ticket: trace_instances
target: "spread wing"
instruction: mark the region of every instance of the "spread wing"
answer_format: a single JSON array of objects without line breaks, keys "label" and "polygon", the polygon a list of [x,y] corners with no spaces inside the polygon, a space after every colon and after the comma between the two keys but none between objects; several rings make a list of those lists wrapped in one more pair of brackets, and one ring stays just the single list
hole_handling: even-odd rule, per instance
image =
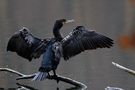
[{"label": "spread wing", "polygon": [[90,31],[86,30],[83,26],[79,26],[77,27],[67,36],[63,39],[62,44],[63,52],[63,56],[65,60],[69,59],[69,58],[78,54],[85,50],[91,50],[99,48],[110,48],[113,44],[113,40],[103,35],[99,34],[94,31]]},{"label": "spread wing", "polygon": [[10,51],[15,52],[20,56],[29,60],[30,61],[34,58],[39,58],[42,53],[44,52],[48,42],[50,41],[47,39],[42,40],[38,38],[37,38],[31,34],[29,30],[26,28],[24,28],[22,29],[17,32],[9,39],[7,47],[7,51]]}]

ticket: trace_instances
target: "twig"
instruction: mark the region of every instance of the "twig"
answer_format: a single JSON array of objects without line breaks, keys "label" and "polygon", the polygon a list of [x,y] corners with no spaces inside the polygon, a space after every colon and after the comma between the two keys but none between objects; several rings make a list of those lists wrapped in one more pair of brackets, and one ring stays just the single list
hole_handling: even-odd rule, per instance
[{"label": "twig", "polygon": [[0,68],[0,71],[7,71],[11,73],[16,74],[20,76],[24,76],[25,75],[17,71],[13,70],[9,68]]},{"label": "twig", "polygon": [[0,71],[4,71],[8,72],[19,75],[21,77],[19,77],[15,80],[19,80],[24,78],[25,79],[30,79],[34,77],[35,75],[36,74],[26,75],[21,73],[15,70],[8,68],[0,68]]},{"label": "twig", "polygon": [[130,74],[135,76],[135,71],[125,67],[114,62],[112,62],[113,65],[122,70],[129,73]]},{"label": "twig", "polygon": [[[54,80],[58,81],[56,80],[68,83],[73,85],[77,87],[82,87],[80,88],[86,89],[87,87],[87,86],[80,82],[74,80],[70,78],[65,77],[58,75],[56,76],[58,77],[51,75],[47,77],[47,79]],[[22,73],[12,69],[6,68],[0,68],[0,71],[4,71],[16,74],[20,76],[21,77],[19,77],[15,80],[27,79],[31,79],[36,75],[34,74],[26,75]]]}]

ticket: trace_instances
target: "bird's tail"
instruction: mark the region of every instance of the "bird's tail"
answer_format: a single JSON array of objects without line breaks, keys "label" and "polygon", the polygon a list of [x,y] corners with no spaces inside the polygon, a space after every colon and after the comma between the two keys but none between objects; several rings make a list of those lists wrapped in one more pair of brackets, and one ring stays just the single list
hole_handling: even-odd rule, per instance
[{"label": "bird's tail", "polygon": [[35,77],[31,80],[33,81],[42,81],[46,79],[48,75],[48,73],[46,72],[39,72],[37,73],[36,73]]}]

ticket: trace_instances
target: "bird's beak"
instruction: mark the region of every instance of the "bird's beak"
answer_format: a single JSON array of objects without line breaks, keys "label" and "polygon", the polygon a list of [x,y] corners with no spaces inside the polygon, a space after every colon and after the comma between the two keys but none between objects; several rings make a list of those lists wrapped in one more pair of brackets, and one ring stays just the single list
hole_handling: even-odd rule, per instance
[{"label": "bird's beak", "polygon": [[75,21],[72,19],[70,20],[66,20],[65,24],[66,23],[70,23]]}]

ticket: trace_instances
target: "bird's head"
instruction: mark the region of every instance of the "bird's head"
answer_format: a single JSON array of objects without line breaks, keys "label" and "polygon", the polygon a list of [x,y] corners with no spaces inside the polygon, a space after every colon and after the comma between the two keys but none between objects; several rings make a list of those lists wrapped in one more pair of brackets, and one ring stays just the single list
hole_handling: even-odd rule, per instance
[{"label": "bird's head", "polygon": [[59,29],[65,24],[72,22],[74,22],[74,20],[73,19],[69,20],[63,19],[59,19],[58,21],[57,19],[54,25],[54,29]]}]

